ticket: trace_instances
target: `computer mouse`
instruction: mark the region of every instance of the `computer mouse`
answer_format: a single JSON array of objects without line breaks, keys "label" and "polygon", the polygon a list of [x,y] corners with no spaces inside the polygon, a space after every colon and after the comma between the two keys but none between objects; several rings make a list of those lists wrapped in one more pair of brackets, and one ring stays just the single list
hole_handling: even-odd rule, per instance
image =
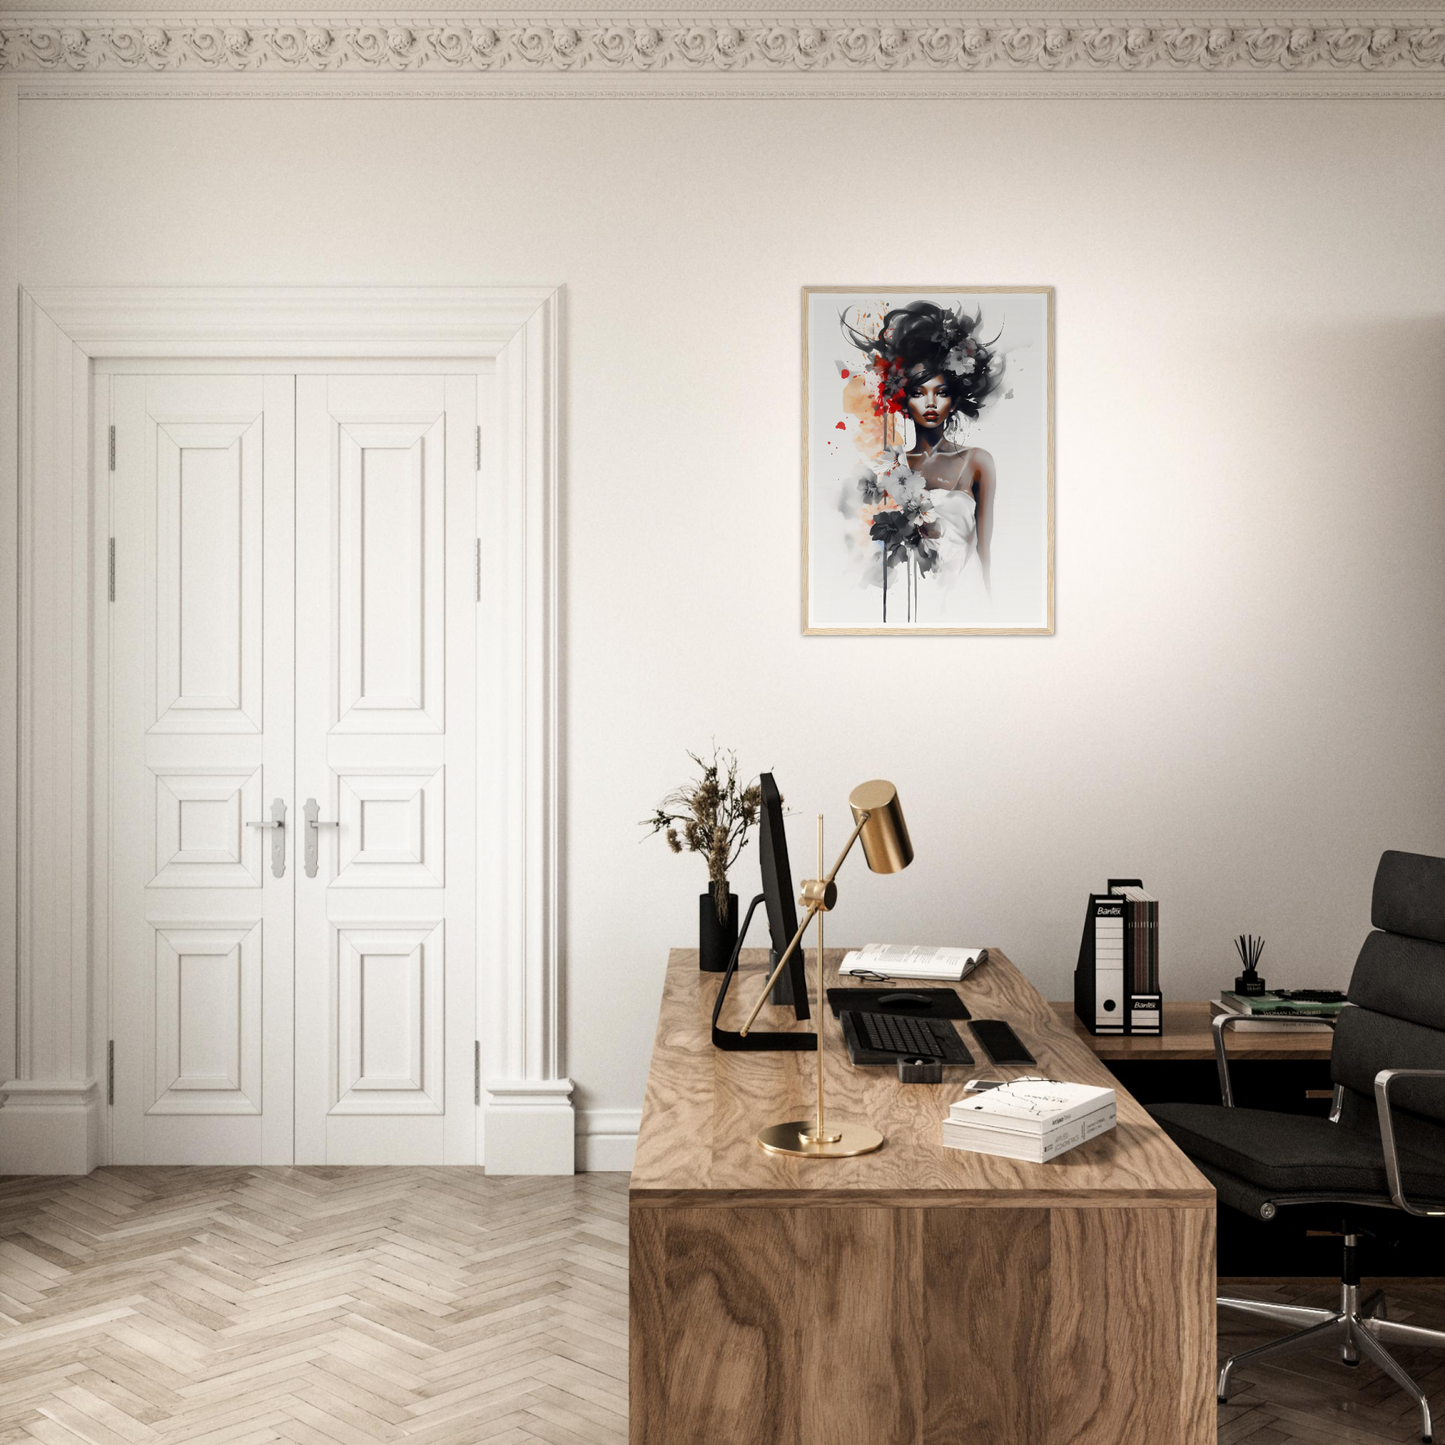
[{"label": "computer mouse", "polygon": [[913,1008],[922,1005],[931,1008],[932,1002],[928,995],[916,992],[902,991],[890,991],[878,998],[878,1008],[883,1009]]}]

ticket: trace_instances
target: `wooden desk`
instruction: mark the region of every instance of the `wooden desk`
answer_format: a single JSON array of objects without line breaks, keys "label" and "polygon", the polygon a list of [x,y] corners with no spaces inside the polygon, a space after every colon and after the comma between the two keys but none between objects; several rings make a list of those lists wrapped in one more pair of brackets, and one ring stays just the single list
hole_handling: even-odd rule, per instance
[{"label": "wooden desk", "polygon": [[[808,1115],[813,1095],[812,1053],[725,1053],[712,1049],[708,1024],[719,976],[698,973],[695,951],[673,950],[669,961],[631,1188],[631,1445],[1171,1445],[1203,1445],[1214,1440],[1214,1193],[1129,1094],[1119,1091],[1117,1129],[1044,1166],[942,1148],[939,1123],[970,1073],[941,1086],[902,1085],[888,1070],[853,1068],[830,1014],[823,1049],[829,1106],[841,1116],[869,1121],[888,1138],[881,1152],[842,1162],[765,1155],[753,1138],[763,1124]],[[1113,1086],[1110,1074],[1000,952],[960,989],[975,1017],[1006,1017],[1052,1076]],[[765,953],[749,949],[728,1007],[735,1028],[761,985]],[[759,1026],[801,1027],[769,1007]],[[830,984],[843,951],[828,950]]]},{"label": "wooden desk", "polygon": [[[1125,1061],[1214,1061],[1215,1054],[1209,1003],[1189,1001],[1163,1004],[1163,1035],[1156,1037],[1093,1036],[1075,1015],[1073,1002],[1055,1002],[1052,1006],[1066,1025],[1101,1059]],[[1333,1034],[1296,1029],[1288,1032],[1256,1032],[1235,1028],[1228,1033],[1227,1047],[1230,1060],[1307,1061],[1329,1060]]]}]

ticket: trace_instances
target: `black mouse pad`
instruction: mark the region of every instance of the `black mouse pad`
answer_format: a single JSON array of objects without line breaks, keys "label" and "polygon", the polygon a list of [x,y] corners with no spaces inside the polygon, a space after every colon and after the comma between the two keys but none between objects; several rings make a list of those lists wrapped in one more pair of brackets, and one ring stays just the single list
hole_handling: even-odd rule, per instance
[{"label": "black mouse pad", "polygon": [[861,1012],[900,1016],[967,1020],[972,1016],[956,992],[950,988],[917,988],[907,987],[885,988],[848,987],[827,989],[828,1001],[836,1018],[841,1008]]}]

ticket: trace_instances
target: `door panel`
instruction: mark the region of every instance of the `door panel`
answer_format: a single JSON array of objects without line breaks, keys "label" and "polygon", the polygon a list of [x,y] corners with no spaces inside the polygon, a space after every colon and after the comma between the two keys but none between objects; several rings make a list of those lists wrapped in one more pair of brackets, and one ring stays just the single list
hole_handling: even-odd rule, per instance
[{"label": "door panel", "polygon": [[272,800],[293,798],[293,699],[294,384],[291,377],[127,376],[111,380],[117,451],[111,508],[117,551],[116,594],[111,613],[111,860],[115,1097],[112,1156],[116,1163],[288,1163],[292,1157],[292,1045],[293,849],[287,846],[286,877],[273,876],[269,831],[249,825],[270,819]]},{"label": "door panel", "polygon": [[470,1025],[474,1003],[474,698],[475,376],[299,376],[297,386],[298,536],[303,540],[297,575],[297,799],[319,804],[316,875],[297,879],[297,1163],[470,1162],[475,1158]]},{"label": "door panel", "polygon": [[[444,629],[443,492],[446,465],[444,415],[431,424],[393,425],[337,424],[337,567],[339,707],[332,730],[354,734],[443,732]],[[426,389],[437,389],[441,379],[425,378]]]}]

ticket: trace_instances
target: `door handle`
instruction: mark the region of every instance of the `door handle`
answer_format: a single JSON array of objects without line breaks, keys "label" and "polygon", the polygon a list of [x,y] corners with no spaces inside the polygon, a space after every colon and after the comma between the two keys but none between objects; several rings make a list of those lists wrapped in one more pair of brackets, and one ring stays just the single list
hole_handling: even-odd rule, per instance
[{"label": "door handle", "polygon": [[287,810],[286,805],[280,797],[274,799],[271,806],[272,818],[267,821],[247,821],[246,827],[275,830],[271,843],[271,861],[273,875],[278,879],[284,877],[286,865],[286,848],[285,817]]},{"label": "door handle", "polygon": [[339,828],[339,821],[323,821],[319,819],[320,806],[314,798],[308,798],[303,807],[306,820],[304,851],[304,864],[306,876],[315,878],[318,870],[319,838],[319,830],[323,828]]}]

